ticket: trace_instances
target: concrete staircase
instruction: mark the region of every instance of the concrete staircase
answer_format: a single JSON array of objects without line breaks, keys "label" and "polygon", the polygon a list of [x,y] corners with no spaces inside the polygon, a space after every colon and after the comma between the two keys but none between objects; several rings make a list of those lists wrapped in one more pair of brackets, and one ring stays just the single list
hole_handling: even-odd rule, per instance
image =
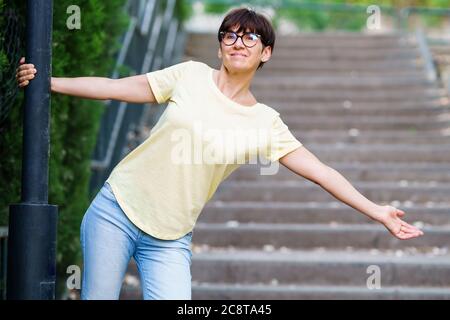
[{"label": "concrete staircase", "polygon": [[[404,241],[396,240],[386,229],[350,207],[343,204],[312,182],[296,175],[281,165],[277,175],[261,175],[257,165],[243,166],[229,177],[206,206],[194,231],[192,275],[193,283],[193,299],[450,299],[450,293],[450,162],[450,102],[444,90],[426,80],[419,51],[414,43],[397,35],[370,35],[338,33],[278,37],[273,58],[257,73],[252,90],[258,100],[277,109],[295,136],[322,161],[339,171],[363,194],[371,200],[380,204],[391,204],[407,212],[404,219],[423,228],[425,237]],[[218,69],[217,40],[213,34],[190,34],[185,58],[204,62]],[[140,291],[129,283],[137,273],[132,265],[123,292],[123,298],[140,298]],[[373,267],[379,270],[381,288],[370,290],[367,284]]]}]

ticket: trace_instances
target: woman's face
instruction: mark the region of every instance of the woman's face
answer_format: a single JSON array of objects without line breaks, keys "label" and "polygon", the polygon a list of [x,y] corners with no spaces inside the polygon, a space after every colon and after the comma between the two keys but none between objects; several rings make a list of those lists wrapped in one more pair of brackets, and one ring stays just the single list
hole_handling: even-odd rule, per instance
[{"label": "woman's face", "polygon": [[[264,47],[261,39],[258,39],[256,43],[253,47],[248,47],[244,45],[242,38],[238,38],[233,45],[226,45],[221,40],[218,55],[224,65],[228,70],[238,72],[244,72],[255,71],[261,62],[265,62],[269,60],[271,55],[271,47]],[[229,31],[237,32],[240,26],[236,26]],[[243,31],[236,34],[239,36],[243,35]],[[251,32],[248,28],[246,31]]]}]

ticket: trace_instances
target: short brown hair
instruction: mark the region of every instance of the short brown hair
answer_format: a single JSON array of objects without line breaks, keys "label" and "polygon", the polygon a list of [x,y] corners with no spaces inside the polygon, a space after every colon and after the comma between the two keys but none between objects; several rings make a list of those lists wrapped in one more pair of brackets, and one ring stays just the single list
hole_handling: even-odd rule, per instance
[{"label": "short brown hair", "polygon": [[[273,53],[275,41],[275,33],[272,25],[269,19],[260,13],[256,13],[255,11],[251,9],[246,7],[241,8],[236,8],[229,11],[223,20],[217,34],[219,42],[221,42],[221,37],[220,33],[223,31],[229,31],[232,27],[239,26],[238,32],[244,32],[248,29],[252,32],[256,33],[261,35],[261,40],[264,47],[270,46]],[[265,63],[261,61],[257,69],[261,68]]]}]

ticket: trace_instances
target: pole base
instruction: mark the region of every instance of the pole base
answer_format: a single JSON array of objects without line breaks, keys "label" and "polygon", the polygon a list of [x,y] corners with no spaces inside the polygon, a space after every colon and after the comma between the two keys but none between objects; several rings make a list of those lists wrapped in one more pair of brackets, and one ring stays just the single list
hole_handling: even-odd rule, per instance
[{"label": "pole base", "polygon": [[7,300],[46,300],[55,299],[56,263],[56,245],[57,223],[58,208],[56,205],[42,204],[21,203],[10,205],[8,248],[7,281]]}]

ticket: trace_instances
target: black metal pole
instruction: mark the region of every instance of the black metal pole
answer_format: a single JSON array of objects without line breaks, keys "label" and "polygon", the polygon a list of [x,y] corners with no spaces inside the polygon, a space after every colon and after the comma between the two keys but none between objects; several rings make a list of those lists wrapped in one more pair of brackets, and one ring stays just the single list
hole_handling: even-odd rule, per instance
[{"label": "black metal pole", "polygon": [[21,203],[10,205],[7,280],[7,299],[31,299],[42,300],[55,298],[56,265],[56,244],[57,206],[48,204],[48,169],[50,128],[49,124],[50,106],[51,48],[52,23],[53,9],[52,0],[27,0],[26,53],[26,63],[33,63],[38,71],[35,77],[25,89],[25,102],[23,112],[23,150],[22,173],[22,194]]}]

